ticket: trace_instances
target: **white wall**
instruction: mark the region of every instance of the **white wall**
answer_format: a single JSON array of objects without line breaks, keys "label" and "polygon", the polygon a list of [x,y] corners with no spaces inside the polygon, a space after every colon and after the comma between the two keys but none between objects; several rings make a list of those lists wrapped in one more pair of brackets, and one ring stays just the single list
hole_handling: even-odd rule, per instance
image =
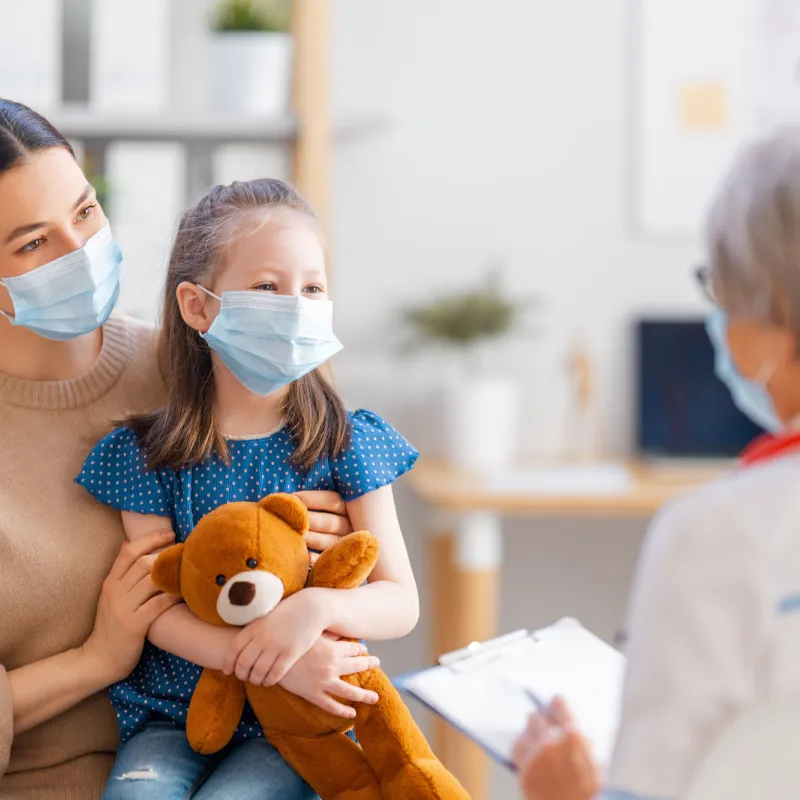
[{"label": "white wall", "polygon": [[340,372],[367,358],[356,350],[384,337],[396,306],[474,281],[485,261],[496,254],[509,261],[508,284],[522,296],[538,293],[545,301],[540,342],[524,344],[511,360],[529,392],[523,449],[530,452],[552,451],[560,445],[563,364],[575,336],[586,337],[593,350],[609,447],[615,452],[627,450],[631,435],[631,319],[642,312],[684,313],[700,307],[689,270],[699,256],[695,241],[667,243],[642,239],[632,227],[630,182],[634,166],[630,100],[632,30],[628,0],[559,0],[498,0],[410,0],[406,2],[335,0],[333,89],[336,109],[381,108],[392,121],[388,134],[337,151],[334,179],[334,224],[338,323],[351,352],[342,358]]}]

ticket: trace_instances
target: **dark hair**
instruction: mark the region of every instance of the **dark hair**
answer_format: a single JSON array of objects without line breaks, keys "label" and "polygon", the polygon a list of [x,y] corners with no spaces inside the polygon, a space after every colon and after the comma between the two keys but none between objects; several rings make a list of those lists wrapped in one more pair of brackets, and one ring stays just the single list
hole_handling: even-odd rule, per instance
[{"label": "dark hair", "polygon": [[[166,406],[157,413],[133,418],[127,421],[141,441],[151,468],[166,466],[177,469],[200,463],[216,453],[227,462],[228,452],[225,439],[215,426],[213,415],[214,384],[211,351],[208,345],[182,318],[176,296],[178,286],[184,282],[210,286],[225,247],[265,221],[258,212],[268,208],[290,210],[305,217],[311,225],[318,225],[313,212],[292,186],[276,179],[260,179],[216,187],[182,215],[169,261],[164,295],[159,351],[167,392]],[[339,396],[320,370],[316,370],[291,384],[282,410],[295,444],[292,462],[304,469],[309,469],[323,457],[340,455],[350,443],[351,429],[348,415]]]},{"label": "dark hair", "polygon": [[16,102],[0,98],[0,174],[15,167],[28,155],[51,148],[58,147],[66,149],[74,158],[74,151],[65,137],[46,119],[28,107]]}]

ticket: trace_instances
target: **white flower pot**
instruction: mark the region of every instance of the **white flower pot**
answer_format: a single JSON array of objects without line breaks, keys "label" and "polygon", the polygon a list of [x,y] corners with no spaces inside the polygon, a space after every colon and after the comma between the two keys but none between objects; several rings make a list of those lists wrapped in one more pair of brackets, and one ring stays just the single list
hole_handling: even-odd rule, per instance
[{"label": "white flower pot", "polygon": [[453,379],[445,391],[444,424],[445,454],[448,460],[456,469],[480,473],[486,473],[506,469],[512,464],[517,442],[518,393],[515,385],[508,380],[497,378]]},{"label": "white flower pot", "polygon": [[285,114],[290,108],[293,44],[290,34],[266,32],[222,32],[214,34],[211,41],[212,101],[215,108],[223,111],[251,114]]}]

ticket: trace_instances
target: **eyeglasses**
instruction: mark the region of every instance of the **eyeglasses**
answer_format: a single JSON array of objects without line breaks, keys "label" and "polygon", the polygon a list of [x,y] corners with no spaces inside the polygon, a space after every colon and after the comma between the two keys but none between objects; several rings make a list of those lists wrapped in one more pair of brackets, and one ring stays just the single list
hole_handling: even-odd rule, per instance
[{"label": "eyeglasses", "polygon": [[704,265],[695,268],[695,277],[705,298],[714,305],[718,302],[715,294],[714,287],[713,273],[710,267]]}]

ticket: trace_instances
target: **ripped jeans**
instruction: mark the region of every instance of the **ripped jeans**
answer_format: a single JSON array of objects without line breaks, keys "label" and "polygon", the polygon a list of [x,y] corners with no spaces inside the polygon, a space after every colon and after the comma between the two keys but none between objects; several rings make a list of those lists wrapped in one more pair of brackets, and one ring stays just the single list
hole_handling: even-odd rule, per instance
[{"label": "ripped jeans", "polygon": [[312,800],[318,796],[294,771],[266,739],[258,738],[231,745],[213,756],[204,756],[191,750],[184,729],[170,722],[152,721],[120,748],[112,773],[103,796],[103,800],[223,800]]}]

